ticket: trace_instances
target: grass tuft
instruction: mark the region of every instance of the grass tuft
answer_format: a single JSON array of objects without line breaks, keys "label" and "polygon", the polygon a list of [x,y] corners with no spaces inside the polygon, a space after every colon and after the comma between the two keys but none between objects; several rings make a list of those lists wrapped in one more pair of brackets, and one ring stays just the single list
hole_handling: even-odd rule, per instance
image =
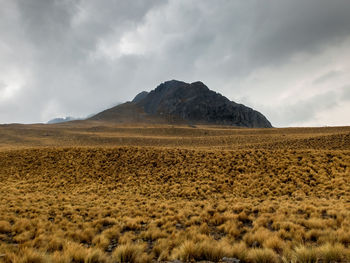
[{"label": "grass tuft", "polygon": [[279,261],[277,255],[270,249],[254,248],[248,251],[248,261],[252,263],[278,263]]},{"label": "grass tuft", "polygon": [[133,244],[129,243],[127,244],[121,245],[117,247],[114,251],[112,255],[113,260],[115,260],[115,262],[129,262],[134,263],[132,262],[138,263],[142,262],[142,257],[144,250],[144,246],[140,244]]}]

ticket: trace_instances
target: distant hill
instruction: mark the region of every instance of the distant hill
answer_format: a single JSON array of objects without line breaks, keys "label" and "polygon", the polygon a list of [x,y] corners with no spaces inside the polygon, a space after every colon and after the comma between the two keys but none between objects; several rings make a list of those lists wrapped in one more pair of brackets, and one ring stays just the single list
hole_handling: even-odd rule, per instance
[{"label": "distant hill", "polygon": [[47,124],[54,124],[66,122],[76,120],[78,119],[71,117],[66,117],[64,118],[55,118],[51,120],[48,121]]},{"label": "distant hill", "polygon": [[261,113],[243,105],[231,101],[222,95],[211,90],[201,82],[187,83],[175,80],[171,80],[161,84],[155,89],[150,92],[142,92],[137,95],[132,102],[128,102],[106,110],[97,114],[89,119],[96,120],[123,122],[141,121],[150,122],[166,122],[175,123],[182,122],[202,124],[211,124],[258,128],[272,128],[271,123]]}]

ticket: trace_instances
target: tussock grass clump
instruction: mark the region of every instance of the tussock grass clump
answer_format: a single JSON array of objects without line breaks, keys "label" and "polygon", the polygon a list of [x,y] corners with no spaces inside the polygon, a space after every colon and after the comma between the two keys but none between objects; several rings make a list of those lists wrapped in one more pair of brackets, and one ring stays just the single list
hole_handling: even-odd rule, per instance
[{"label": "tussock grass clump", "polygon": [[327,263],[336,262],[341,262],[344,260],[349,259],[349,252],[345,249],[343,245],[339,244],[332,244],[328,243],[321,246],[317,249],[319,256],[322,260],[322,261]]},{"label": "tussock grass clump", "polygon": [[253,248],[255,249],[251,249],[248,253],[248,261],[252,263],[278,263],[279,261],[279,260],[276,254],[271,249]]},{"label": "tussock grass clump", "polygon": [[268,238],[272,236],[272,233],[268,230],[264,228],[258,228],[256,232],[247,234],[244,236],[244,240],[249,247],[261,248],[266,240],[268,240]]},{"label": "tussock grass clump", "polygon": [[3,234],[11,232],[11,224],[8,222],[3,220],[1,221],[0,222],[0,234]]},{"label": "tussock grass clump", "polygon": [[[221,241],[219,242],[207,239],[197,242],[192,241],[194,240],[186,240],[176,248],[174,249],[171,257],[174,259],[177,259],[188,262],[189,261],[211,261],[216,262],[220,261],[224,257],[232,257],[233,253],[239,251],[233,251],[233,248],[225,241]],[[241,255],[241,259],[245,256]]]},{"label": "tussock grass clump", "polygon": [[46,248],[48,252],[61,251],[63,250],[65,242],[64,239],[62,239],[57,237],[53,237],[47,244],[47,248]]},{"label": "tussock grass clump", "polygon": [[66,243],[64,249],[63,253],[65,257],[64,258],[68,259],[68,262],[84,262],[89,252],[89,250],[83,246],[76,243],[74,243],[68,242],[70,243]]},{"label": "tussock grass clump", "polygon": [[6,261],[10,262],[27,263],[45,263],[49,261],[50,259],[48,256],[43,253],[30,248],[25,248],[20,250],[18,255],[17,256],[13,255],[8,256],[10,257],[5,257],[5,263]]},{"label": "tussock grass clump", "polygon": [[295,248],[292,253],[292,259],[296,262],[304,263],[323,262],[331,263],[332,262],[346,262],[350,259],[349,252],[343,245],[338,243],[334,244],[327,243],[319,247],[304,246],[300,246]]},{"label": "tussock grass clump", "polygon": [[[228,235],[230,237],[234,239],[238,238],[240,236],[241,232],[240,228],[241,227],[237,226],[237,223],[233,221],[226,221],[225,223],[218,227],[218,230],[220,230],[224,233]],[[204,226],[203,227],[204,229]]]},{"label": "tussock grass clump", "polygon": [[287,246],[283,240],[276,235],[272,234],[267,238],[267,239],[263,241],[263,247],[271,249],[276,253],[281,255],[286,248]]},{"label": "tussock grass clump", "polygon": [[103,249],[101,250],[105,250],[107,249],[109,244],[110,244],[110,239],[108,238],[104,235],[97,235],[97,237],[96,235],[92,241],[92,244],[98,248]]},{"label": "tussock grass clump", "polygon": [[85,259],[84,263],[108,263],[109,261],[107,256],[104,252],[99,249],[91,249],[87,255]]},{"label": "tussock grass clump", "polygon": [[[214,261],[216,261],[211,259],[213,258],[220,257],[221,255],[221,251],[216,248],[214,248],[208,244],[206,240],[201,244],[196,243],[191,240],[186,240],[177,248],[173,251],[173,253],[172,257],[175,259],[179,259],[187,262],[195,260],[196,261],[207,260]],[[210,246],[210,249],[208,249],[209,247]]]},{"label": "tussock grass clump", "polygon": [[314,263],[318,262],[319,258],[317,251],[315,247],[310,247],[300,246],[295,248],[292,254],[292,260],[294,260],[294,262],[307,263]]},{"label": "tussock grass clump", "polygon": [[168,234],[160,229],[155,227],[152,227],[147,230],[148,231],[143,232],[143,234],[141,236],[143,239],[148,240],[154,241],[158,239],[167,237],[168,235]]},{"label": "tussock grass clump", "polygon": [[129,243],[127,244],[118,246],[114,251],[112,255],[113,260],[115,260],[115,262],[120,262],[143,263],[145,258],[144,257],[144,249],[145,249],[144,245],[138,244],[133,244]]},{"label": "tussock grass clump", "polygon": [[235,243],[230,247],[228,255],[233,258],[236,258],[242,261],[243,262],[247,262],[248,260],[248,249],[245,242],[242,241],[238,243]]}]

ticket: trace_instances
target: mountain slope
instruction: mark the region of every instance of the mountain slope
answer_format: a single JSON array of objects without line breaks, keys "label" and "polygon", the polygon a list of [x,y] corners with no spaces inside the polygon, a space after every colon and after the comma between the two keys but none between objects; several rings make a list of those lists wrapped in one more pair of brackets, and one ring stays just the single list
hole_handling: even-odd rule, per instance
[{"label": "mountain slope", "polygon": [[[123,120],[138,121],[149,119],[155,119],[170,122],[174,121],[207,124],[213,124],[245,127],[258,128],[268,128],[272,127],[271,123],[261,113],[243,105],[231,101],[222,95],[211,90],[201,82],[187,83],[175,80],[171,80],[161,84],[154,90],[148,93],[142,92],[135,97],[133,101],[107,110],[96,115],[90,118],[96,120],[119,121]],[[128,108],[127,112],[124,108]]]},{"label": "mountain slope", "polygon": [[148,95],[148,92],[147,91],[143,91],[141,92],[135,96],[135,97],[132,101],[133,103],[137,103],[143,99]]}]

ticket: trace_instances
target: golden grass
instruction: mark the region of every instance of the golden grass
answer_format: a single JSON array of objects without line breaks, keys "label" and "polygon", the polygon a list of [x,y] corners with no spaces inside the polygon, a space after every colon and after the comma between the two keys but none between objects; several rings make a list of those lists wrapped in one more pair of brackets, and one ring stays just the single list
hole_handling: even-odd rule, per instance
[{"label": "golden grass", "polygon": [[128,243],[128,244],[121,245],[116,248],[112,254],[113,260],[116,262],[143,262],[144,260],[144,249],[145,249],[144,245],[140,244],[132,244]]},{"label": "golden grass", "polygon": [[248,256],[248,261],[254,263],[277,263],[279,260],[276,254],[270,249],[267,249],[255,248],[251,250],[250,249]]},{"label": "golden grass", "polygon": [[[163,126],[144,127],[88,126],[67,126],[12,126],[0,127],[0,169],[0,262],[142,262],[179,260],[186,261],[220,261],[223,257],[239,259],[243,262],[346,262],[350,260],[350,165],[349,128],[279,129],[233,129],[218,127],[200,127],[196,128]],[[23,139],[17,143],[17,137]],[[78,144],[88,147],[73,146]]]}]

